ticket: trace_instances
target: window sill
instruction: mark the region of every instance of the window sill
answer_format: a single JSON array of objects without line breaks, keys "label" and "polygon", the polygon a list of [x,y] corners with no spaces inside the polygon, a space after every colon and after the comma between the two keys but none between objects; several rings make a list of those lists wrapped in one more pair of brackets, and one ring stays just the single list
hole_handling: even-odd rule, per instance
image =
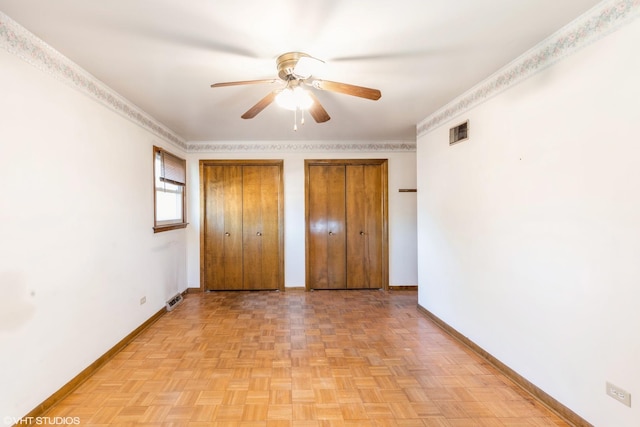
[{"label": "window sill", "polygon": [[157,226],[153,227],[154,233],[156,233],[173,230],[178,229],[182,229],[187,227],[188,223],[177,223],[175,224],[170,224]]}]

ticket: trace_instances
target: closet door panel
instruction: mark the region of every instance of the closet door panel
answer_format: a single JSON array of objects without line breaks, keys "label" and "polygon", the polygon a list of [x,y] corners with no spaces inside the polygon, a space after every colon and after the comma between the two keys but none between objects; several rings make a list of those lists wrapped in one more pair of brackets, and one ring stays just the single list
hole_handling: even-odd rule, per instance
[{"label": "closet door panel", "polygon": [[343,165],[314,165],[309,167],[308,172],[308,269],[307,275],[310,288],[315,289],[344,289],[346,285],[346,241],[344,220],[345,216],[345,177]]},{"label": "closet door panel", "polygon": [[206,290],[237,289],[242,289],[242,269],[238,264],[242,259],[242,225],[241,204],[242,182],[241,170],[236,167],[206,166],[203,171],[205,209],[207,214],[204,220],[205,227],[204,234],[204,282]]},{"label": "closet door panel", "polygon": [[349,165],[346,172],[347,236],[347,288],[383,288],[382,275],[382,247],[383,213],[382,177],[380,165]]},{"label": "closet door panel", "polygon": [[203,262],[204,266],[203,271],[203,281],[206,290],[222,288],[224,281],[224,274],[220,274],[224,269],[224,205],[223,201],[224,193],[224,168],[218,167],[205,167],[203,170],[203,186],[205,210],[208,213],[204,219]]},{"label": "closet door panel", "polygon": [[384,212],[384,198],[383,189],[385,186],[382,176],[382,167],[379,165],[369,165],[365,167],[365,192],[367,216],[367,221],[365,229],[369,277],[369,288],[382,288],[385,286],[383,268],[384,250],[383,243],[386,239],[383,235],[385,229]]},{"label": "closet door panel", "polygon": [[279,219],[279,169],[275,166],[243,166],[243,217],[244,231],[243,235],[244,267],[244,289],[277,289],[279,274],[279,231],[278,227]]},{"label": "closet door panel", "polygon": [[262,228],[261,232],[262,250],[262,281],[264,289],[278,289],[281,274],[280,233],[280,208],[281,204],[280,183],[281,179],[279,166],[261,166],[261,188],[260,199],[262,215]]},{"label": "closet door panel", "polygon": [[242,262],[243,256],[242,235],[243,231],[242,216],[242,171],[240,167],[235,166],[225,167],[224,186],[225,190],[223,199],[225,208],[224,209],[224,270],[225,282],[221,289],[237,290],[242,289]]},{"label": "closet door panel", "polygon": [[366,226],[365,195],[365,182],[363,173],[364,167],[360,165],[356,166],[350,165],[346,167],[346,220],[348,228],[347,233],[347,288],[363,288],[367,287],[367,276],[366,272],[367,266],[364,230]]},{"label": "closet door panel", "polygon": [[261,211],[259,202],[260,194],[260,186],[259,171],[255,168],[243,167],[243,174],[243,251],[244,255],[243,264],[244,276],[243,289],[255,289],[260,287],[261,283],[261,240],[257,234],[261,228]]}]

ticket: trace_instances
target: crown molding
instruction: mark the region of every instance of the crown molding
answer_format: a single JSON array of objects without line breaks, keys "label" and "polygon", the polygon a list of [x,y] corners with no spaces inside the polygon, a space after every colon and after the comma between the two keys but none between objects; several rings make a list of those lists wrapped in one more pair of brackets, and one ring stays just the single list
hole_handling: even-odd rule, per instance
[{"label": "crown molding", "polygon": [[124,117],[166,141],[185,149],[187,146],[185,140],[113,90],[99,80],[30,32],[5,14],[0,11],[0,47],[51,76],[67,84]]},{"label": "crown molding", "polygon": [[417,127],[417,135],[421,136],[440,126],[441,124],[466,112],[561,60],[618,29],[634,19],[640,14],[640,0],[605,0],[597,5],[484,80],[442,107],[420,122]]},{"label": "crown molding", "polygon": [[293,142],[289,141],[283,142],[213,142],[190,142],[187,147],[187,151],[191,153],[214,152],[416,152],[416,142],[404,142],[400,141],[388,142],[333,142],[329,143],[320,141],[314,142]]}]

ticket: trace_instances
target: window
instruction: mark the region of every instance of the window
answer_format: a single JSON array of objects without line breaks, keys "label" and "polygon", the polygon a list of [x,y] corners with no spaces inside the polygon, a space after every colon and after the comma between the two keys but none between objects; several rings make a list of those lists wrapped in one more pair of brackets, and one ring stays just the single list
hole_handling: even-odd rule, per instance
[{"label": "window", "polygon": [[154,183],[155,187],[154,204],[154,232],[166,231],[179,228],[184,228],[187,226],[185,213],[186,191],[186,161],[168,152],[161,148],[153,146],[154,158]]}]

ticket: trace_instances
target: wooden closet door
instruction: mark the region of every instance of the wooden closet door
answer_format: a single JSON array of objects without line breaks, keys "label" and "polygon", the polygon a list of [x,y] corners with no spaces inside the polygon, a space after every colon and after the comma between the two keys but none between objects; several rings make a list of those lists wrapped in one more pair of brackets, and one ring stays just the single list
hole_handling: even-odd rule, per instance
[{"label": "wooden closet door", "polygon": [[242,168],[238,166],[205,166],[203,170],[203,192],[205,207],[203,247],[204,254],[203,259],[204,264],[203,277],[205,290],[227,290],[242,289]]},{"label": "wooden closet door", "polygon": [[243,166],[243,272],[244,270],[243,289],[278,289],[278,284],[280,272],[279,239],[279,202],[280,198],[279,189],[279,168],[275,166]]},{"label": "wooden closet door", "polygon": [[306,196],[306,289],[388,289],[387,166],[387,159],[329,159],[325,160],[305,160]]},{"label": "wooden closet door", "polygon": [[345,214],[345,165],[311,165],[308,169],[308,200],[307,207],[308,211],[307,240],[307,287],[314,289],[346,289],[346,257]]},{"label": "wooden closet door", "polygon": [[283,197],[282,160],[200,160],[201,196],[201,233],[200,238],[201,290],[284,290]]},{"label": "wooden closet door", "polygon": [[378,289],[383,287],[382,276],[382,266],[383,252],[382,243],[383,221],[382,175],[380,165],[346,165],[346,198],[347,248],[347,288],[373,288]]}]

